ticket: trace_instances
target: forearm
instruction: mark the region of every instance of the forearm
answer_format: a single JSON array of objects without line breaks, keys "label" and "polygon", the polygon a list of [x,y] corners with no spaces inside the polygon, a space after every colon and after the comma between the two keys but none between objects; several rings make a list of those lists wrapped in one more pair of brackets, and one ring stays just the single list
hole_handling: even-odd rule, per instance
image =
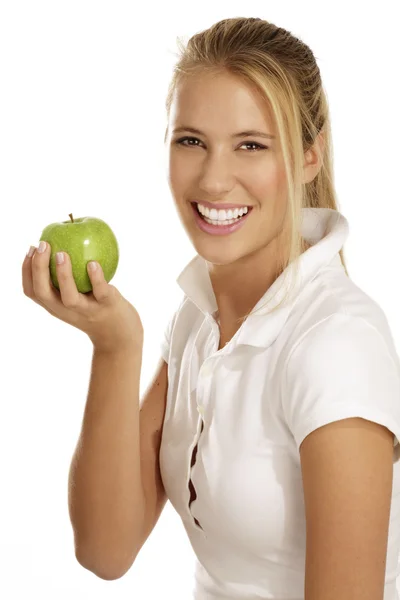
[{"label": "forearm", "polygon": [[74,530],[76,557],[86,567],[101,574],[117,572],[133,560],[140,540],[144,514],[144,496],[141,482],[139,428],[139,393],[142,352],[136,349],[119,353],[105,354],[94,350],[93,354],[90,384],[80,437],[71,464],[69,479],[69,507],[71,522]]}]

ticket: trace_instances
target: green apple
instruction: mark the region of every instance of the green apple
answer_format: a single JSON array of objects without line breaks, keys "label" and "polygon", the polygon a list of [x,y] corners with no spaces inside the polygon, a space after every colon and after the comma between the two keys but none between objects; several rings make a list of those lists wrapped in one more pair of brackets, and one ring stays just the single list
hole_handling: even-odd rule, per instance
[{"label": "green apple", "polygon": [[100,219],[92,217],[86,217],[74,219],[71,212],[70,221],[58,222],[48,225],[43,231],[39,239],[48,242],[51,248],[50,267],[51,280],[54,286],[59,289],[56,266],[56,252],[65,251],[71,259],[73,276],[79,293],[87,293],[93,290],[87,270],[88,261],[97,261],[102,267],[106,281],[109,282],[115,274],[119,259],[119,249],[116,237],[107,223]]}]

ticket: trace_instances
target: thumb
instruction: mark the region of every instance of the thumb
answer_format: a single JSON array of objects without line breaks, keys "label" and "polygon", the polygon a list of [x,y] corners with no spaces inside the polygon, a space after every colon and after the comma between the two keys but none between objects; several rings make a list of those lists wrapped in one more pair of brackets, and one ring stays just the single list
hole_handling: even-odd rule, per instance
[{"label": "thumb", "polygon": [[105,279],[103,270],[99,262],[95,261],[89,261],[87,268],[88,273],[91,281],[93,294],[97,301],[104,303],[111,299],[111,287]]}]

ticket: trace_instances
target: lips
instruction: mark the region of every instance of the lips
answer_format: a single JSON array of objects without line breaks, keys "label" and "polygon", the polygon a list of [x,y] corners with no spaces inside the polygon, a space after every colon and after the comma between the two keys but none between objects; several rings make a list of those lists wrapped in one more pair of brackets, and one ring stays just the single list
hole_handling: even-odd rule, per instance
[{"label": "lips", "polygon": [[227,204],[215,204],[207,202],[195,201],[191,201],[191,203],[196,205],[201,204],[206,207],[210,209],[223,210],[227,210],[232,209],[230,210],[240,209],[246,207],[246,205],[249,210],[253,207],[249,205]]},{"label": "lips", "polygon": [[[241,209],[245,207],[245,205],[240,206],[238,205],[220,205],[215,206],[213,205],[209,206],[208,204],[205,204],[197,202],[191,202],[193,208],[201,217],[205,216],[200,212],[199,208],[199,204],[201,204],[211,210],[213,209],[220,210],[226,210],[226,211],[230,210],[234,211],[236,209]],[[247,206],[247,213],[243,213],[246,214],[250,213],[253,207],[251,206]],[[223,208],[217,208],[219,206]]]},{"label": "lips", "polygon": [[246,223],[252,211],[252,208],[244,215],[234,223],[223,225],[225,224],[218,223],[218,225],[214,225],[210,223],[203,219],[197,208],[196,203],[192,203],[192,208],[197,226],[204,232],[211,235],[216,236],[223,236],[228,235],[237,231]]}]

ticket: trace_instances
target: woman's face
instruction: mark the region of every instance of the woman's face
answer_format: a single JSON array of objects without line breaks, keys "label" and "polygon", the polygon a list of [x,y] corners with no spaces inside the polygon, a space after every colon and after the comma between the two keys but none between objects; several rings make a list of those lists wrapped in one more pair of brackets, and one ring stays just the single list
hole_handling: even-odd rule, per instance
[{"label": "woman's face", "polygon": [[[226,73],[216,77],[209,74],[203,74],[179,83],[172,102],[168,127],[167,147],[168,159],[168,181],[181,222],[198,254],[211,263],[221,265],[229,264],[244,258],[271,244],[282,231],[287,205],[287,186],[280,146],[269,111],[256,92],[238,78]],[[235,232],[224,235],[213,235],[200,229],[196,220],[192,202],[208,203],[207,206],[232,204],[251,209],[240,228]],[[242,131],[257,130],[271,137],[264,137],[260,134],[236,135]],[[202,133],[195,133],[189,128],[197,128]]]}]

